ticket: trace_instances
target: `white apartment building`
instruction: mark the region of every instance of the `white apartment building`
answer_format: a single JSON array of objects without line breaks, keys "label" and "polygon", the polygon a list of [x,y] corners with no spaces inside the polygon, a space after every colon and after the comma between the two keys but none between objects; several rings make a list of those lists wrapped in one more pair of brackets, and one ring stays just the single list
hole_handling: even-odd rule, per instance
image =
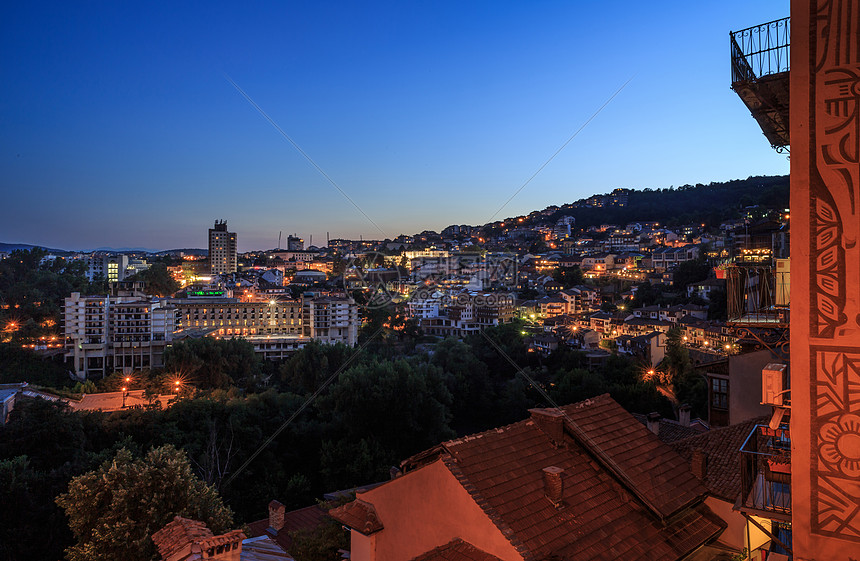
[{"label": "white apartment building", "polygon": [[284,299],[275,299],[268,301],[244,302],[234,298],[187,298],[170,300],[177,310],[177,329],[215,329],[214,335],[220,338],[241,337],[248,337],[260,335],[287,334],[300,335],[302,323],[302,304],[300,300]]},{"label": "white apartment building", "polygon": [[651,255],[652,265],[656,271],[661,272],[674,267],[684,262],[694,260],[698,258],[700,254],[700,247],[693,245],[688,245],[680,247],[665,247],[655,250]]},{"label": "white apartment building", "polygon": [[340,342],[352,347],[357,343],[359,322],[358,313],[358,307],[353,299],[345,296],[323,296],[321,297],[306,297],[302,299],[302,334],[306,337],[310,337],[322,343],[333,344]]},{"label": "white apartment building", "polygon": [[343,343],[353,347],[357,341],[358,327],[360,323],[357,304],[351,298],[334,296],[307,296],[301,299],[274,299],[267,301],[245,302],[232,298],[198,298],[172,299],[171,304],[177,308],[177,329],[214,329],[213,335],[220,338],[243,337],[256,342],[264,337],[306,337],[328,344]]},{"label": "white apartment building", "polygon": [[112,255],[108,255],[100,253],[94,253],[87,258],[88,267],[86,275],[89,281],[91,281],[96,278],[102,278],[110,283],[122,281],[129,277],[150,267],[146,261],[141,259],[131,259],[126,255],[122,254]]},{"label": "white apartment building", "polygon": [[72,363],[72,371],[81,380],[98,375],[105,376],[115,371],[129,372],[147,368],[163,367],[163,350],[171,343],[176,324],[175,308],[162,300],[155,300],[138,296],[84,296],[76,292],[64,300],[64,318],[65,358]]}]

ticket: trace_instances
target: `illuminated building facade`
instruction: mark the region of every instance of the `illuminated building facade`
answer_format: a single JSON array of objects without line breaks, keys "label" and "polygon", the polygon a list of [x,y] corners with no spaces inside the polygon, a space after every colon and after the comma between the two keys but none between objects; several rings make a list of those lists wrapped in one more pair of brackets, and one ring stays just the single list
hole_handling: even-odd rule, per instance
[{"label": "illuminated building facade", "polygon": [[226,221],[220,220],[216,220],[213,228],[209,229],[209,249],[210,271],[213,274],[237,273],[237,237],[236,233],[227,231],[227,225]]},{"label": "illuminated building facade", "polygon": [[136,296],[84,296],[74,292],[64,302],[65,359],[72,363],[72,369],[78,379],[99,376],[105,376],[115,371],[129,372],[147,368],[163,367],[163,352],[171,342],[175,328],[175,309],[162,300],[153,300]]}]

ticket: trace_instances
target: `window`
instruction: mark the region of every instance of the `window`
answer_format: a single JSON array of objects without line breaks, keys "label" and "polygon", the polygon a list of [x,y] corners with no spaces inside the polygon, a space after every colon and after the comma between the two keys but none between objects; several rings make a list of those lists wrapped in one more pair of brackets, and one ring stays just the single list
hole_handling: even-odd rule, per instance
[{"label": "window", "polygon": [[718,409],[728,409],[728,379],[712,378],[711,383],[711,406]]}]

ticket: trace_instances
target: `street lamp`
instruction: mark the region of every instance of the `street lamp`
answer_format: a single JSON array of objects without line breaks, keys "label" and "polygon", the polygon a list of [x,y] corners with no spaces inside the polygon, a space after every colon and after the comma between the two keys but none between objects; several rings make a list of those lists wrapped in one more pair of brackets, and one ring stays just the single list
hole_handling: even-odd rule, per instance
[{"label": "street lamp", "polygon": [[122,408],[125,408],[126,406],[126,400],[127,392],[126,394],[127,388],[125,387],[123,387],[121,388],[122,392]]}]

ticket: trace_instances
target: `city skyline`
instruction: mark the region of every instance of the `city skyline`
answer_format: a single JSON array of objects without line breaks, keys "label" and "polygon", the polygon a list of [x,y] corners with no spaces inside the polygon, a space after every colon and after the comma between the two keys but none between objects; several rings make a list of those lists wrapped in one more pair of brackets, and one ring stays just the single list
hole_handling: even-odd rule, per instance
[{"label": "city skyline", "polygon": [[[275,247],[279,231],[322,244],[328,231],[332,238],[382,238],[460,223],[474,225],[621,188],[658,188],[789,172],[787,159],[767,147],[756,124],[729,87],[727,32],[788,13],[787,3],[668,7],[662,13],[631,2],[621,16],[590,6],[546,2],[522,7],[492,4],[415,6],[264,5],[254,10],[158,8],[147,13],[110,5],[77,8],[58,4],[51,9],[22,5],[3,8],[2,75],[8,85],[0,95],[4,126],[0,164],[5,185],[0,240],[82,250],[102,246],[164,248],[206,246],[205,228],[215,218],[224,218],[239,236],[239,251]],[[497,216],[492,215],[540,170]],[[280,132],[285,133],[310,159],[306,159]]]}]

